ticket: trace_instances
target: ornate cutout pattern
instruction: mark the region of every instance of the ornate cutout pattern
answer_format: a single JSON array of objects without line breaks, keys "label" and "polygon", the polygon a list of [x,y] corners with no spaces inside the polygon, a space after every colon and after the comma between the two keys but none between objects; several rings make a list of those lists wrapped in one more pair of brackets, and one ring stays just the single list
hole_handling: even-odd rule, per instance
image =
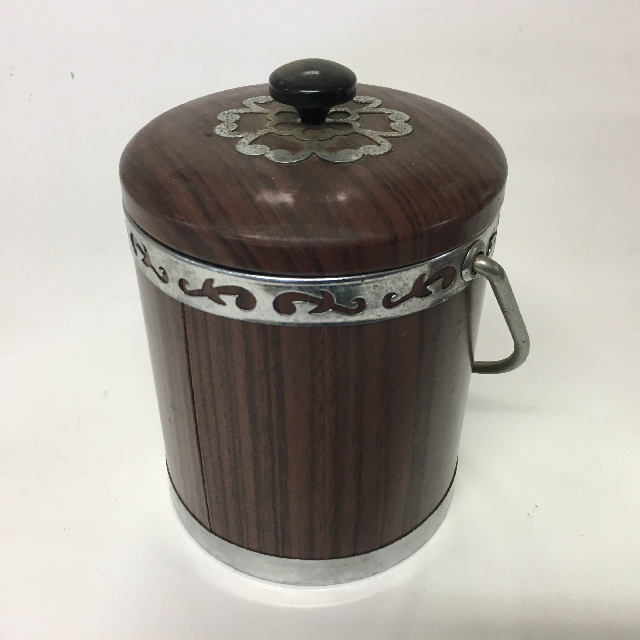
[{"label": "ornate cutout pattern", "polygon": [[[406,136],[412,132],[412,128],[407,122],[410,116],[400,111],[381,107],[381,99],[367,96],[355,96],[352,101],[365,105],[357,109],[351,109],[345,106],[338,106],[331,109],[325,123],[318,126],[303,125],[293,107],[280,107],[272,110],[261,105],[273,102],[271,96],[259,96],[243,100],[244,107],[223,111],[217,116],[221,123],[215,127],[215,133],[222,137],[240,138],[235,148],[242,154],[253,156],[264,156],[271,161],[279,163],[292,163],[299,162],[315,154],[322,159],[338,163],[346,163],[355,161],[366,155],[381,155],[391,150],[392,146],[388,138]],[[354,133],[374,143],[363,145],[356,149],[342,149],[332,152],[323,147],[321,143],[335,137],[353,135]],[[286,149],[272,149],[264,143],[255,143],[269,134],[293,137],[301,144],[301,150],[295,154]],[[265,115],[265,126],[261,129],[245,132],[237,132],[238,122],[243,114],[248,113]],[[384,131],[362,128],[359,117],[364,114],[384,114],[389,122],[389,130]]]},{"label": "ornate cutout pattern", "polygon": [[236,306],[245,311],[249,311],[255,308],[257,302],[255,296],[248,290],[238,286],[222,286],[214,287],[214,278],[205,279],[200,289],[187,289],[188,283],[187,279],[181,278],[178,282],[178,286],[182,292],[189,296],[200,297],[206,297],[217,304],[226,305],[226,302],[219,296],[224,295],[229,295],[236,296]]},{"label": "ornate cutout pattern", "polygon": [[167,271],[161,266],[156,269],[152,263],[146,246],[140,242],[136,242],[132,232],[130,238],[133,252],[136,257],[139,251],[142,256],[142,264],[153,272],[161,282],[168,283],[169,279]]},{"label": "ornate cutout pattern", "polygon": [[313,303],[317,306],[308,312],[311,314],[318,314],[330,311],[334,311],[341,314],[354,315],[362,313],[366,307],[366,302],[364,298],[355,298],[351,304],[356,306],[346,306],[337,303],[333,295],[329,291],[322,290],[322,298],[308,294],[296,292],[287,292],[280,294],[274,299],[273,306],[276,311],[283,315],[293,315],[297,310],[295,302]]},{"label": "ornate cutout pattern", "polygon": [[453,284],[456,274],[455,268],[451,266],[447,266],[426,279],[426,274],[422,274],[417,277],[410,292],[401,298],[397,298],[397,293],[389,293],[384,296],[382,304],[386,309],[391,309],[400,305],[413,298],[423,298],[432,295],[448,288]]}]

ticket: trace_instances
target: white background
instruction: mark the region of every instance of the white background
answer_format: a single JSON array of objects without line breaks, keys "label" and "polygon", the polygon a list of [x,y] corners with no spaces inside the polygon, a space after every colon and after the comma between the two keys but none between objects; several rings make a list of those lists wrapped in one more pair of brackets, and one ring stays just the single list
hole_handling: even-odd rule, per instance
[{"label": "white background", "polygon": [[[300,639],[615,639],[640,637],[640,483],[639,386],[640,2],[452,1],[158,1],[100,2],[0,2],[0,324],[0,639]],[[280,587],[245,577],[210,559],[185,533],[171,509],[162,442],[141,311],[123,221],[117,171],[119,155],[132,134],[161,111],[207,93],[266,80],[273,69],[289,60],[310,56],[334,59],[354,69],[360,80],[425,95],[464,112],[484,125],[502,144],[511,166],[496,258],[506,267],[532,338],[529,362],[513,374],[473,378],[461,446],[456,492],[450,512],[435,538],[411,559],[381,576],[333,589]],[[484,359],[504,356],[511,346],[495,302],[487,295],[477,356]]]}]

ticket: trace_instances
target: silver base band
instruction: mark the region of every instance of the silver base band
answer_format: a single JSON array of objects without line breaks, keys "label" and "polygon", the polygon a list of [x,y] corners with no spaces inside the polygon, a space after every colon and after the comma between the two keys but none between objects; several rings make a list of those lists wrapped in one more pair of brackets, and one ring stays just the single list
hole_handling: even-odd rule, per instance
[{"label": "silver base band", "polygon": [[406,559],[419,549],[436,531],[444,519],[451,502],[453,490],[453,481],[446,495],[432,514],[418,527],[397,541],[371,552],[345,558],[318,560],[311,560],[284,558],[259,553],[233,544],[206,530],[188,511],[172,487],[171,493],[175,509],[181,521],[191,536],[209,553],[222,562],[243,573],[269,581],[293,585],[316,586],[341,584],[366,578],[391,568]]}]

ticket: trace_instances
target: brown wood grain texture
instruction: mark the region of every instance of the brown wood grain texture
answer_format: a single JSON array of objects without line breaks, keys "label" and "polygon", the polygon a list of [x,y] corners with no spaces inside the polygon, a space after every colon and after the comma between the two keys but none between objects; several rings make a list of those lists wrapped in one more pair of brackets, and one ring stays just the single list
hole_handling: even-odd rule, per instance
[{"label": "brown wood grain texture", "polygon": [[146,328],[165,446],[167,467],[174,487],[193,516],[206,528],[210,528],[208,508],[204,484],[199,442],[195,417],[189,353],[187,347],[183,305],[163,293],[136,269]]},{"label": "brown wood grain texture", "polygon": [[[223,110],[241,107],[244,99],[269,93],[265,84],[216,93],[176,107],[149,123],[133,138],[123,153],[120,169],[125,209],[138,225],[161,242],[185,254],[212,263],[248,271],[284,274],[317,275],[364,273],[412,264],[457,247],[481,232],[495,218],[502,202],[507,172],[505,156],[495,139],[476,122],[449,107],[416,95],[375,86],[359,85],[358,94],[382,98],[382,105],[408,113],[414,132],[404,137],[390,139],[394,148],[382,156],[366,157],[349,164],[336,164],[314,156],[295,164],[277,164],[263,157],[241,155],[235,148],[237,140],[216,136],[217,115]],[[380,129],[388,125],[382,116],[364,116],[384,120],[369,126]],[[286,145],[286,137],[275,141]]]},{"label": "brown wood grain texture", "polygon": [[170,472],[177,492],[189,510],[206,526],[202,499],[206,496],[211,532],[233,543],[252,550],[283,557],[320,559],[350,556],[371,551],[394,541],[421,524],[442,500],[453,477],[484,287],[479,279],[463,292],[435,307],[399,319],[362,325],[323,327],[274,326],[226,319],[174,302],[145,281],[141,285],[148,325]]}]

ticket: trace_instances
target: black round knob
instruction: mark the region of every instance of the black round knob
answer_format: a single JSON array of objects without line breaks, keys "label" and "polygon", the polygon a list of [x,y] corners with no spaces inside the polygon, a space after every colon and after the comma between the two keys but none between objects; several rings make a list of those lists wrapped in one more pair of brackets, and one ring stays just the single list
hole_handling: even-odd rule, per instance
[{"label": "black round knob", "polygon": [[350,69],[337,63],[321,59],[311,58],[291,62],[276,69],[269,77],[269,88],[271,97],[277,101],[294,107],[298,113],[303,124],[318,125],[324,122],[331,107],[345,103],[352,99],[356,93],[356,76]]}]

